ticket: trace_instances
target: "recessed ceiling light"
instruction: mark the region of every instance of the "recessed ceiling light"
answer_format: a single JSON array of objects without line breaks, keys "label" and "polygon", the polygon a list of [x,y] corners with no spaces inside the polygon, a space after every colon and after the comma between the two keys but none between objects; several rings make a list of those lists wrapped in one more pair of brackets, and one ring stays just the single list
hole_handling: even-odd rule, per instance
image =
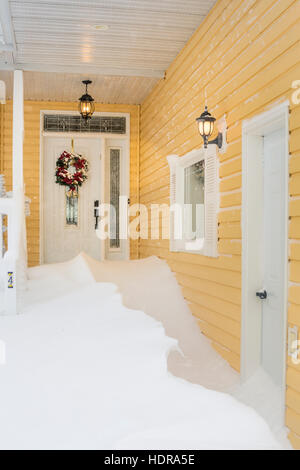
[{"label": "recessed ceiling light", "polygon": [[93,25],[93,29],[97,30],[98,31],[106,31],[110,28],[109,27],[108,25]]}]

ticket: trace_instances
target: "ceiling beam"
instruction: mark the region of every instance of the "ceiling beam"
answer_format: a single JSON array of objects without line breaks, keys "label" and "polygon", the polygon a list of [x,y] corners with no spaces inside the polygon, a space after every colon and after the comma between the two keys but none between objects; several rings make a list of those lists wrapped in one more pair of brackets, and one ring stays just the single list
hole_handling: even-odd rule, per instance
[{"label": "ceiling beam", "polygon": [[93,75],[110,76],[127,76],[138,77],[159,78],[163,78],[166,73],[162,70],[140,69],[128,69],[105,67],[89,66],[85,65],[79,66],[63,66],[39,64],[15,64],[0,64],[0,70],[17,70],[53,73],[71,73],[84,75],[88,76],[89,74]]}]

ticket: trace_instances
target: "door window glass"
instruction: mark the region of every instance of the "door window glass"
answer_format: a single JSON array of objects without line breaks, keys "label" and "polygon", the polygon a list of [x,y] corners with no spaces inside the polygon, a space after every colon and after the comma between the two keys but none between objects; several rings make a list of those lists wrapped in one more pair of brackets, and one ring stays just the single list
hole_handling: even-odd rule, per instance
[{"label": "door window glass", "polygon": [[111,207],[110,218],[110,248],[115,249],[120,249],[119,219],[119,215],[120,207],[119,209],[120,187],[120,149],[110,149],[110,203]]}]

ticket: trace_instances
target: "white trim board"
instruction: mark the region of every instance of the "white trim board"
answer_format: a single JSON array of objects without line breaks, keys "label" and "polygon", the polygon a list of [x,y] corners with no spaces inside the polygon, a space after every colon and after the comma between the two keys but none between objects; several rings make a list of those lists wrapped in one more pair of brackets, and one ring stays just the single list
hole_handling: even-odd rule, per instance
[{"label": "white trim board", "polygon": [[[243,147],[242,152],[242,317],[241,350],[241,373],[242,381],[246,381],[261,366],[261,305],[257,301],[253,292],[254,285],[263,277],[256,261],[260,254],[259,250],[260,245],[259,241],[261,236],[259,218],[263,216],[261,209],[261,195],[258,189],[260,180],[263,176],[262,163],[263,153],[263,136],[284,128],[285,143],[284,168],[284,184],[286,224],[284,230],[284,242],[286,249],[284,256],[285,271],[284,276],[284,327],[287,331],[288,283],[288,211],[289,195],[288,191],[289,177],[289,102],[287,101],[264,113],[244,122],[242,132]],[[284,365],[283,378],[286,374],[286,339],[282,347],[284,358]],[[282,386],[282,414],[284,418],[285,400],[285,382]]]},{"label": "white trim board", "polygon": [[[108,66],[102,67],[83,64],[71,65],[57,65],[53,64],[49,65],[45,64],[21,63],[8,63],[0,65],[0,70],[11,71],[23,69],[23,71],[28,72],[66,73],[90,75],[96,75],[118,77],[131,77],[135,78],[138,77],[163,79],[165,75],[165,70],[140,69],[130,68],[121,68]],[[12,50],[14,54],[16,50],[14,45],[9,44],[8,51]],[[3,0],[1,0],[0,5]]]}]

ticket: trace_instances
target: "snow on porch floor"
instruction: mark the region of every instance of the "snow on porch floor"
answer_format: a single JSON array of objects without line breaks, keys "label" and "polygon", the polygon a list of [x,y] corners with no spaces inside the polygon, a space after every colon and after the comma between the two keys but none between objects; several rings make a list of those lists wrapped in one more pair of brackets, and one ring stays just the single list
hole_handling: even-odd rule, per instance
[{"label": "snow on porch floor", "polygon": [[165,263],[155,258],[140,261],[99,263],[83,255],[68,263],[37,267],[30,270],[29,291],[25,294],[23,315],[15,317],[0,317],[0,339],[6,343],[6,364],[0,366],[0,449],[7,449],[266,449],[288,448],[284,434],[279,443],[264,420],[253,410],[223,391],[230,391],[248,402],[247,392],[240,387],[238,375],[216,354],[198,328],[186,305],[174,276]]}]

